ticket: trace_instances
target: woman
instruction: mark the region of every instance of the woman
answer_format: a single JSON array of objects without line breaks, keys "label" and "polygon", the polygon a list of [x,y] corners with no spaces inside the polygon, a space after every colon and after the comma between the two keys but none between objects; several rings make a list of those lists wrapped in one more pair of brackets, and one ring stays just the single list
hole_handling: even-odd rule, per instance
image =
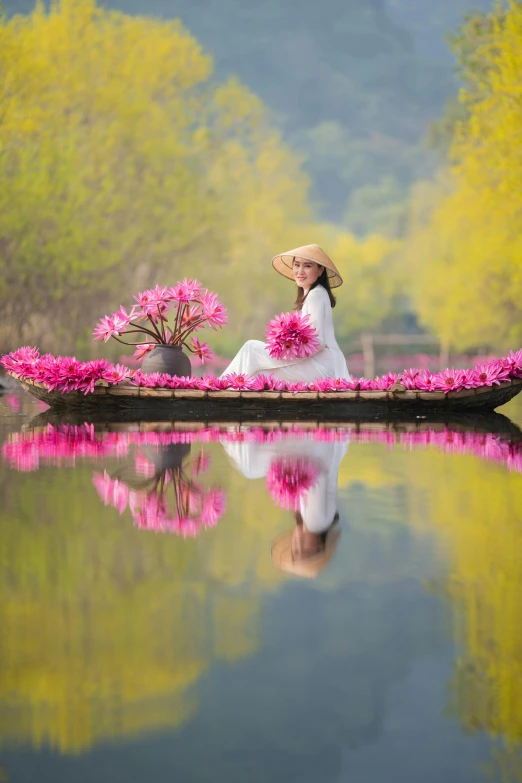
[{"label": "woman", "polygon": [[295,512],[295,525],[292,530],[279,536],[273,543],[271,550],[272,563],[279,569],[297,576],[315,578],[330,561],[336,549],[341,534],[338,510],[338,471],[348,446],[348,439],[343,442],[305,441],[289,438],[278,442],[261,444],[250,441],[230,442],[222,440],[223,447],[235,467],[248,479],[257,479],[267,475],[275,460],[284,459],[288,468],[293,460],[302,465],[303,460],[311,464],[316,474],[313,484],[299,497],[299,507]]},{"label": "woman", "polygon": [[331,310],[337,302],[330,289],[339,286],[344,282],[334,264],[325,252],[316,243],[298,248],[276,256],[272,260],[272,265],[276,271],[297,283],[297,297],[294,307],[310,317],[310,322],[316,329],[320,343],[317,352],[310,357],[287,360],[279,360],[271,357],[264,341],[250,340],[245,343],[221,376],[233,373],[255,376],[260,373],[272,374],[278,379],[291,382],[303,382],[308,383],[320,378],[328,377],[350,379],[345,359],[336,341]]}]

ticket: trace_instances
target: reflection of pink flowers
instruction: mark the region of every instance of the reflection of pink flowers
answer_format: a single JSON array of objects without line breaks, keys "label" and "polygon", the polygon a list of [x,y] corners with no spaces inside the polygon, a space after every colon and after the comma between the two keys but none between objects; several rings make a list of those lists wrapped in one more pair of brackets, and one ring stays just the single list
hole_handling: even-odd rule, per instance
[{"label": "reflection of pink flowers", "polygon": [[317,468],[311,461],[305,458],[281,457],[273,460],[267,473],[266,481],[270,493],[275,502],[283,508],[297,510],[303,497],[316,483],[319,475]]},{"label": "reflection of pink flowers", "polygon": [[24,472],[38,470],[42,460],[52,464],[59,464],[64,463],[74,465],[77,458],[97,458],[106,454],[107,450],[106,442],[95,434],[93,426],[86,424],[81,426],[64,425],[60,428],[55,428],[50,424],[44,433],[13,433],[2,447],[2,455],[10,464],[13,468]]},{"label": "reflection of pink flowers", "polygon": [[[204,488],[187,474],[188,467],[184,466],[159,471],[155,471],[153,464],[141,457],[136,462],[137,472],[149,479],[147,488],[140,490],[131,489],[123,482],[116,478],[111,478],[107,472],[93,474],[93,483],[103,503],[115,507],[122,515],[128,506],[132,516],[134,525],[143,530],[159,532],[169,532],[187,538],[196,537],[201,531],[215,526],[225,511],[226,505],[226,496],[221,488]],[[194,475],[200,472],[202,460],[208,465],[209,459],[201,454],[192,467]],[[169,509],[168,495],[170,487],[172,498],[172,510]]]},{"label": "reflection of pink flowers", "polygon": [[194,463],[194,468],[195,476],[202,472],[206,472],[209,468],[210,464],[210,457],[205,452],[202,447],[200,454],[195,458]]},{"label": "reflection of pink flowers", "polygon": [[282,313],[271,320],[266,328],[266,338],[268,350],[271,357],[281,360],[288,360],[296,358],[304,358],[312,355],[318,351],[320,344],[317,332],[310,322],[310,316],[297,312]]},{"label": "reflection of pink flowers", "polygon": [[[304,450],[307,442],[334,442],[378,443],[388,446],[403,445],[409,448],[424,448],[433,447],[446,452],[468,454],[505,463],[510,470],[522,471],[522,441],[512,441],[506,436],[490,433],[456,432],[450,426],[439,432],[429,428],[413,432],[376,431],[372,429],[357,428],[352,423],[342,427],[330,427],[320,426],[306,431],[299,427],[275,428],[258,426],[242,427],[232,430],[215,426],[192,431],[174,430],[167,432],[96,432],[92,424],[79,426],[63,425],[56,427],[48,424],[44,431],[12,433],[2,445],[2,456],[13,469],[21,471],[38,470],[41,463],[74,466],[78,459],[122,458],[128,455],[132,447],[143,445],[161,447],[185,443],[214,443],[219,442],[278,443],[289,439],[302,441]],[[138,454],[136,458],[136,470],[141,476],[152,476],[154,472],[153,464]],[[195,474],[208,468],[208,457],[203,453],[192,462]]]},{"label": "reflection of pink flowers", "polygon": [[125,511],[129,500],[129,488],[121,481],[117,479],[110,479],[106,473],[103,474],[93,473],[93,483],[100,497],[105,505],[110,505],[114,507],[119,511],[120,515]]},{"label": "reflection of pink flowers", "polygon": [[4,398],[11,410],[15,413],[19,412],[21,405],[19,396],[15,394],[7,394]]}]

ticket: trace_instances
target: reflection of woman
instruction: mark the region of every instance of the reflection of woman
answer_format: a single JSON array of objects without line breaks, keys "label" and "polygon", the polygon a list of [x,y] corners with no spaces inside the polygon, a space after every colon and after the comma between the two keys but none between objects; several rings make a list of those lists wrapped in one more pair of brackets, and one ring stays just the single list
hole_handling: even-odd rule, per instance
[{"label": "reflection of woman", "polygon": [[293,531],[282,535],[274,543],[272,549],[272,562],[279,568],[299,576],[314,577],[324,568],[333,555],[340,536],[337,507],[337,490],[339,465],[346,451],[347,443],[335,443],[289,440],[273,444],[239,443],[222,442],[224,449],[239,471],[248,478],[253,479],[266,476],[274,462],[282,458],[290,465],[294,459],[297,465],[306,459],[313,468],[315,477],[312,485],[298,497],[295,513],[295,527]]},{"label": "reflection of woman", "polygon": [[350,379],[345,359],[336,341],[332,316],[332,310],[336,301],[330,289],[340,286],[343,281],[333,262],[318,245],[313,244],[295,249],[274,257],[272,263],[277,272],[297,283],[297,297],[294,308],[309,316],[310,323],[317,331],[320,343],[317,352],[309,357],[286,360],[275,359],[271,357],[264,342],[257,340],[248,340],[221,376],[231,373],[245,374],[254,376],[260,373],[273,374],[278,379],[290,382],[311,382],[316,379],[329,377]]}]

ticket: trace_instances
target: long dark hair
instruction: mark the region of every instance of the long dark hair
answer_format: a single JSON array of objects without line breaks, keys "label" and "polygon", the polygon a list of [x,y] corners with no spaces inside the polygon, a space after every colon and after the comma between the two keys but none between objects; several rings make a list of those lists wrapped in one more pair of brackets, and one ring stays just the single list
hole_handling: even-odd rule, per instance
[{"label": "long dark hair", "polygon": [[[331,307],[334,308],[336,304],[336,299],[331,290],[326,267],[323,267],[320,275],[315,283],[310,288],[308,293],[320,284],[325,289],[329,297]],[[297,297],[294,303],[294,310],[301,310],[306,298],[303,287],[297,286]]]},{"label": "long dark hair", "polygon": [[[328,531],[340,520],[338,511],[336,511],[332,521],[328,529],[321,533],[320,535],[323,546],[325,545]],[[296,510],[294,513],[295,521],[296,525],[300,526],[304,526],[304,521],[301,512]]]}]

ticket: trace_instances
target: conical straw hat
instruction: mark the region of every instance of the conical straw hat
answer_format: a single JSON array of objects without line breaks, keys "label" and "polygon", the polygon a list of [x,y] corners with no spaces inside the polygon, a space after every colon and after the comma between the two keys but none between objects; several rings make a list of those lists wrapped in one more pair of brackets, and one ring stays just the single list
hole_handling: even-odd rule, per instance
[{"label": "conical straw hat", "polygon": [[333,525],[327,532],[324,550],[316,554],[305,558],[295,559],[292,552],[292,532],[287,532],[276,539],[271,550],[271,559],[274,566],[281,570],[299,577],[315,578],[329,562],[334,555],[341,533],[337,525]]},{"label": "conical straw hat", "polygon": [[272,260],[272,264],[275,270],[289,279],[294,280],[293,270],[292,267],[294,258],[298,257],[315,262],[326,268],[330,286],[332,288],[339,287],[343,282],[342,278],[333,262],[325,252],[316,244],[312,244],[297,248],[275,256]]}]

